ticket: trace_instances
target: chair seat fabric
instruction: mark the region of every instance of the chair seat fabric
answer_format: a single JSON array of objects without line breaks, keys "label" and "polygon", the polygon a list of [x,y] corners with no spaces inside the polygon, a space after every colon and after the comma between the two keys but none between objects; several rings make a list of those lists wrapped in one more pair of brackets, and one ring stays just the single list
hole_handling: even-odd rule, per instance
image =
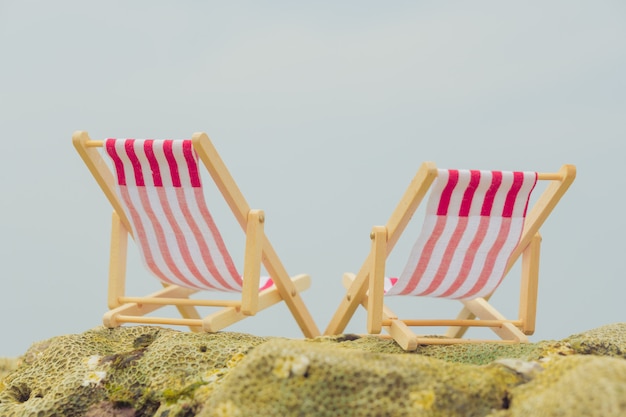
[{"label": "chair seat fabric", "polygon": [[493,292],[501,282],[509,259],[520,239],[531,193],[537,181],[537,174],[533,172],[484,171],[472,170],[440,170],[431,189],[422,230],[412,250],[405,268],[399,277],[386,280],[386,295],[406,295],[439,297],[455,299],[471,299],[485,296]]},{"label": "chair seat fabric", "polygon": [[[237,270],[206,204],[198,168],[198,157],[193,148],[191,140],[160,140],[106,139],[105,152],[111,159],[117,179],[117,189],[127,213],[144,264],[157,278],[166,283],[197,289],[240,292],[242,288],[242,278]],[[261,287],[266,286],[267,280],[261,279]]]}]

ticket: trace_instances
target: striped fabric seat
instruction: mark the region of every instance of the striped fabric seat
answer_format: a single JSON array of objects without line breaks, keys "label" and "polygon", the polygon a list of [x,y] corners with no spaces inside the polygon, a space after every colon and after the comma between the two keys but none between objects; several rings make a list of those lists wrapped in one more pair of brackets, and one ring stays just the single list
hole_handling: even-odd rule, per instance
[{"label": "striped fabric seat", "polygon": [[[191,140],[155,140],[107,139],[104,146],[106,153],[112,161],[117,178],[117,189],[132,227],[132,232],[140,250],[141,258],[148,269],[163,282],[189,288],[230,292],[242,292],[242,278],[235,266],[205,202],[198,166],[198,157],[193,148]],[[260,289],[269,288],[273,283],[269,277],[261,277]]]},{"label": "striped fabric seat", "polygon": [[537,181],[537,174],[533,172],[518,172],[439,169],[437,177],[431,188],[424,225],[401,275],[397,278],[385,278],[386,295],[406,295],[439,297],[463,300],[486,296],[494,291],[502,280],[507,263],[521,236],[530,195]]}]

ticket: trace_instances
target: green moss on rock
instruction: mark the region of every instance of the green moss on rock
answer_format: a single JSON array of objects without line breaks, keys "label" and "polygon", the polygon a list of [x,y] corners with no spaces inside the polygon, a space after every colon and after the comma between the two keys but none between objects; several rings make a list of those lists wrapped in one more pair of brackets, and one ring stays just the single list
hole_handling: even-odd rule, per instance
[{"label": "green moss on rock", "polygon": [[573,350],[579,354],[591,354],[605,356],[610,356],[626,358],[626,323],[617,323],[606,325],[586,332],[570,336],[564,341],[571,345]]},{"label": "green moss on rock", "polygon": [[405,352],[394,340],[371,336],[339,335],[341,336],[323,337],[314,340],[319,343],[333,344],[338,348],[359,350],[368,352],[427,356],[443,360],[448,362],[481,365],[488,364],[502,358],[516,358],[529,361],[541,359],[553,355],[566,355],[575,353],[567,343],[556,341],[545,341],[537,343],[515,344],[485,343],[478,343],[443,345],[420,345],[414,352]]}]

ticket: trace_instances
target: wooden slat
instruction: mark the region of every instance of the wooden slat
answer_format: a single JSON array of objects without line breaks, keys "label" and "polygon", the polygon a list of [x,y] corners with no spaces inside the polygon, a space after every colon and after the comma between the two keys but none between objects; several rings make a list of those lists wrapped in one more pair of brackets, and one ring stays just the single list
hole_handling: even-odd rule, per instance
[{"label": "wooden slat", "polygon": [[154,297],[120,297],[119,300],[122,304],[133,303],[143,305],[169,305],[194,306],[217,307],[238,307],[242,304],[240,300],[211,300],[197,299]]},{"label": "wooden slat", "polygon": [[[517,320],[467,320],[445,319],[402,319],[401,321],[408,326],[415,327],[431,327],[454,326],[488,327],[502,327],[506,323],[510,323],[516,326],[521,326],[523,321]],[[385,320],[381,323],[385,326],[389,325],[391,321]]]},{"label": "wooden slat", "polygon": [[117,315],[116,318],[117,322],[122,323],[152,324],[168,325],[183,326],[187,326],[191,328],[198,327],[202,326],[202,319],[171,318],[162,317],[140,316],[135,316]]},{"label": "wooden slat", "polygon": [[243,274],[243,280],[241,310],[244,315],[255,315],[258,310],[259,287],[262,259],[262,246],[265,220],[263,211],[259,210],[250,210],[248,217],[246,231],[246,239],[244,263]]},{"label": "wooden slat", "polygon": [[380,333],[382,328],[384,286],[386,251],[386,238],[387,232],[385,226],[375,226],[372,231],[371,258],[372,262],[371,267],[371,272],[369,278],[368,307],[367,305],[367,328],[369,333],[374,334]]},{"label": "wooden slat", "polygon": [[522,331],[527,335],[531,335],[535,332],[538,288],[538,281],[540,257],[540,253],[541,235],[537,233],[523,253],[522,256],[522,276],[520,286],[519,316],[523,324]]}]

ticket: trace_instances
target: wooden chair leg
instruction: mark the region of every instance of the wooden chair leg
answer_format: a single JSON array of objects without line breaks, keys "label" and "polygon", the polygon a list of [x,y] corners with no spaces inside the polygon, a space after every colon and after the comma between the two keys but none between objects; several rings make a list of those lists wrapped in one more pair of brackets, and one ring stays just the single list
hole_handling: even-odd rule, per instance
[{"label": "wooden chair leg", "polygon": [[119,299],[125,295],[125,284],[126,262],[127,251],[128,231],[120,219],[119,215],[114,211],[112,214],[112,220],[110,250],[109,272],[108,289],[108,308],[111,309],[121,306]]},{"label": "wooden chair leg", "polygon": [[[295,284],[288,274],[266,236],[267,235],[263,235],[263,264],[269,275],[273,278],[274,284],[278,290],[282,299],[289,309],[292,315],[298,324],[305,337],[312,338],[319,336],[320,332],[312,316],[306,306],[300,292],[296,288]],[[259,301],[259,309],[262,309],[261,299]]]},{"label": "wooden chair leg", "polygon": [[367,316],[367,329],[369,334],[379,334],[382,328],[383,312],[384,281],[386,254],[386,228],[383,226],[375,226],[371,234],[372,241],[371,248],[371,264],[368,289]]},{"label": "wooden chair leg", "polygon": [[400,320],[396,319],[392,319],[390,325],[386,329],[390,335],[396,342],[401,347],[406,351],[416,351],[418,344],[418,337],[414,333],[405,323]]},{"label": "wooden chair leg", "polygon": [[246,240],[243,276],[242,301],[241,312],[245,315],[254,315],[258,312],[259,285],[261,269],[262,255],[262,239],[264,231],[264,213],[260,210],[251,210],[248,215],[246,230]]},{"label": "wooden chair leg", "polygon": [[538,282],[540,255],[541,235],[537,233],[522,254],[522,274],[520,294],[519,317],[522,322],[522,331],[527,335],[532,335],[535,330],[538,288]]}]

